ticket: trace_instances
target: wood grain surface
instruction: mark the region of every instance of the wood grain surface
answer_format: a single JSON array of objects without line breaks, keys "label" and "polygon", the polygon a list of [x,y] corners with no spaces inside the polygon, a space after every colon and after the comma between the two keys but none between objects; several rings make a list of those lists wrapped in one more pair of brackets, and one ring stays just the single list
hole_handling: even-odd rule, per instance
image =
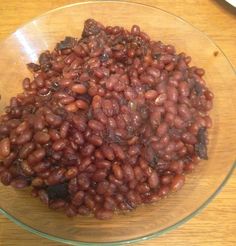
[{"label": "wood grain surface", "polygon": [[[223,245],[227,246],[236,245],[236,175],[234,174],[222,191],[208,206],[204,211],[179,228],[158,238],[151,240],[139,243],[139,245],[159,245],[182,246],[189,245],[193,246],[204,245],[219,246]],[[135,0],[138,2],[158,7],[181,17],[189,22],[212,38],[215,42],[223,51],[230,61],[236,70],[236,9],[232,7],[222,0],[178,0],[174,1],[168,0]],[[8,1],[0,0],[0,40],[2,40],[17,29],[21,25],[29,21],[33,18],[47,11],[66,4],[77,2],[70,0],[12,0]],[[1,215],[0,216],[0,246],[21,245],[27,246],[32,245],[37,246],[44,245],[55,246],[61,244],[41,238],[26,231],[17,226]]]}]

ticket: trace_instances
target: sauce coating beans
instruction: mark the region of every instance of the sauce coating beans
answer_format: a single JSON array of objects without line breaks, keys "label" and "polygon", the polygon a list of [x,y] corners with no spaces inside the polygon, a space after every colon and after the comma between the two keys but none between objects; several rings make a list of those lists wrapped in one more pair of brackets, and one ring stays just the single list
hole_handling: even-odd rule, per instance
[{"label": "sauce coating beans", "polygon": [[24,92],[11,99],[9,105],[0,117],[0,179],[3,185],[10,185],[17,190],[30,186],[34,189],[31,193],[52,209],[63,209],[67,216],[72,217],[78,214],[83,215],[93,214],[97,219],[110,219],[116,210],[130,210],[142,203],[155,202],[181,189],[185,182],[185,174],[194,170],[200,159],[207,159],[207,129],[213,125],[208,112],[212,107],[213,94],[206,86],[203,77],[205,73],[204,69],[190,66],[191,58],[183,53],[178,54],[173,45],[166,45],[159,41],[151,41],[149,36],[140,30],[139,26],[133,25],[130,32],[121,27],[107,27],[89,18],[85,23],[81,38],[67,37],[56,45],[53,51],[44,51],[39,58],[39,64],[29,63],[28,67],[33,74],[33,79],[25,78],[22,83]]}]

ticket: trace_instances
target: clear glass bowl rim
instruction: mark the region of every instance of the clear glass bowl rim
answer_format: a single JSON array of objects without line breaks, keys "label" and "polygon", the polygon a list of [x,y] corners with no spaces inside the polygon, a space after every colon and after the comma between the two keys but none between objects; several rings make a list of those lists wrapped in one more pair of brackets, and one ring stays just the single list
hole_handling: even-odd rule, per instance
[{"label": "clear glass bowl rim", "polygon": [[[217,188],[213,194],[200,206],[195,210],[185,217],[176,223],[159,231],[146,235],[127,240],[108,242],[98,243],[100,242],[87,242],[70,240],[54,236],[41,231],[34,228],[22,222],[18,219],[10,214],[6,211],[0,207],[0,213],[20,227],[32,233],[47,239],[61,243],[72,245],[121,245],[134,243],[154,238],[169,232],[177,228],[182,225],[201,212],[218,194],[222,189],[229,179],[233,173],[236,166],[236,160],[232,165],[228,173],[222,182]],[[129,1],[97,0],[99,1],[89,1],[74,3],[66,5],[53,9],[42,14],[32,19],[28,22],[18,27],[16,31],[11,34],[6,38],[0,42],[0,44],[7,41],[7,39],[17,31],[33,21],[36,21],[42,17],[62,9],[78,5],[82,5],[92,3],[97,3],[101,2],[112,3],[116,2],[116,3],[137,5],[159,10],[166,13],[168,15],[173,16],[182,22],[186,23],[205,37],[214,45],[218,48],[225,58],[229,64],[235,74],[236,74],[236,71],[230,61],[219,46],[210,38],[204,33],[187,21],[182,18],[163,9],[146,4]]]}]

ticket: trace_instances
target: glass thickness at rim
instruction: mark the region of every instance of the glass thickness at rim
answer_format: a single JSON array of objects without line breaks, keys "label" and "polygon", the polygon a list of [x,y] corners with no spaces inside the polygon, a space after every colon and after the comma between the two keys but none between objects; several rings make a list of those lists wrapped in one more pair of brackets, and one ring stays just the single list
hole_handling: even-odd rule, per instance
[{"label": "glass thickness at rim", "polygon": [[[118,245],[123,244],[134,243],[143,240],[149,239],[161,235],[174,229],[181,225],[190,219],[201,211],[219,192],[223,187],[233,172],[234,168],[235,168],[236,162],[234,162],[230,170],[224,180],[211,196],[198,208],[187,216],[181,220],[174,224],[157,232],[127,240],[123,240],[119,241],[98,243],[94,242],[87,242],[77,241],[65,239],[55,236],[53,236],[33,228],[27,225],[8,213],[4,209],[0,209],[1,213],[12,221],[23,228],[33,233],[41,236],[45,238],[49,239],[63,243],[74,245]],[[161,9],[147,5],[136,3],[121,1],[120,0],[120,4],[142,5],[147,8],[157,9],[166,13],[167,14],[176,18],[180,21],[188,24],[202,35],[204,35],[211,43],[217,47],[227,60],[235,74],[235,71],[232,65],[223,52],[216,44],[203,33],[189,23],[179,17]],[[36,21],[42,17],[47,15],[58,10],[84,4],[104,2],[108,3],[118,3],[117,1],[89,1],[87,2],[77,3],[60,7],[48,12],[34,19],[33,21]],[[25,26],[26,24],[20,27],[20,28]]]}]

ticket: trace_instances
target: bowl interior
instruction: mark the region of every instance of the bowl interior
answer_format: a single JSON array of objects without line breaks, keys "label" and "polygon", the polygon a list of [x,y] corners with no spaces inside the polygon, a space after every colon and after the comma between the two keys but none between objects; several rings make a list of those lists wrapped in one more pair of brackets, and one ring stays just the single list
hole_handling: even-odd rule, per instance
[{"label": "bowl interior", "polygon": [[130,241],[160,234],[176,226],[191,217],[201,208],[209,202],[230,174],[235,158],[236,139],[235,132],[235,122],[232,116],[236,114],[236,104],[233,99],[236,91],[235,86],[235,74],[231,66],[219,48],[201,32],[182,20],[159,9],[137,4],[121,2],[94,2],[71,5],[51,11],[20,28],[1,44],[0,75],[0,84],[1,98],[0,107],[1,113],[11,97],[22,91],[21,86],[23,77],[30,76],[25,64],[31,62],[36,62],[38,56],[42,51],[53,48],[55,44],[66,36],[80,37],[84,21],[88,18],[93,18],[106,25],[119,25],[129,29],[134,24],[138,24],[142,30],[148,33],[152,39],[175,45],[178,52],[183,51],[192,57],[192,64],[205,69],[206,73],[205,79],[208,86],[215,94],[214,107],[211,113],[214,125],[210,132],[209,161],[202,161],[196,171],[187,177],[186,184],[181,191],[155,204],[141,206],[130,213],[115,215],[113,219],[108,221],[100,221],[90,217],[78,217],[71,219],[60,213],[49,210],[36,199],[31,197],[28,191],[16,191],[9,187],[0,186],[1,197],[0,206],[5,213],[18,223],[25,225],[31,230],[49,238],[74,244],[78,242],[95,242],[99,243],[111,242]]}]

